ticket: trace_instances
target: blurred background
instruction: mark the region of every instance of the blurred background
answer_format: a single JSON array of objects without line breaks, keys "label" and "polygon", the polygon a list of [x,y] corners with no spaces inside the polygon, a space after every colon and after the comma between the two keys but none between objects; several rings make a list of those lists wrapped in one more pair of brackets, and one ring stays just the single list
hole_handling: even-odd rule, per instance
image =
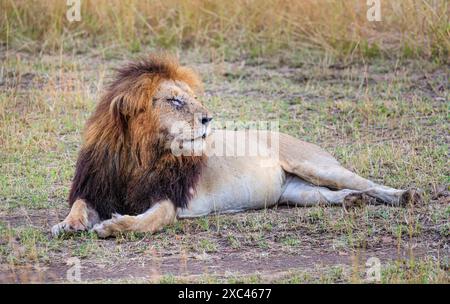
[{"label": "blurred background", "polygon": [[[136,0],[81,0],[80,21],[69,22],[65,16],[69,6],[65,1],[52,1],[2,0],[0,6],[0,40],[10,46],[29,50],[52,51],[76,49],[80,53],[90,48],[111,46],[137,52],[146,46],[168,49],[199,48],[213,52],[214,56],[229,58],[268,56],[279,53],[291,58],[305,53],[320,51],[329,56],[345,60],[379,57],[400,58],[422,57],[438,61],[447,62],[449,58],[449,2],[445,0],[407,0],[397,1],[383,0],[379,1],[353,0],[242,0],[230,1],[196,0],[189,1],[171,0],[140,1]],[[381,9],[381,21],[369,21],[366,12],[378,2]]]}]

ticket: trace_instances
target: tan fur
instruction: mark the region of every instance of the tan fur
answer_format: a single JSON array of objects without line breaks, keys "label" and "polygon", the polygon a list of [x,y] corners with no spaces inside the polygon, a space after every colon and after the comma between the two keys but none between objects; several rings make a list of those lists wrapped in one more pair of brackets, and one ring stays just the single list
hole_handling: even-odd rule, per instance
[{"label": "tan fur", "polygon": [[117,235],[118,233],[130,231],[139,232],[146,232],[153,233],[160,230],[165,226],[173,223],[176,219],[176,211],[173,204],[170,201],[166,200],[157,204],[143,214],[137,216],[121,215],[115,215],[112,219],[104,221],[94,226],[93,230],[101,237],[107,237],[113,235]]},{"label": "tan fur", "polygon": [[367,180],[343,168],[333,156],[316,145],[299,140],[288,135],[280,133],[280,164],[284,170],[300,177],[316,185],[331,187],[337,189],[345,189],[364,190],[373,187],[374,183]]},{"label": "tan fur", "polygon": [[69,213],[65,219],[60,223],[52,227],[52,234],[57,235],[64,231],[65,232],[72,232],[83,231],[92,228],[93,225],[99,221],[98,217],[95,211],[88,207],[85,201],[81,199],[77,199],[74,203]]}]

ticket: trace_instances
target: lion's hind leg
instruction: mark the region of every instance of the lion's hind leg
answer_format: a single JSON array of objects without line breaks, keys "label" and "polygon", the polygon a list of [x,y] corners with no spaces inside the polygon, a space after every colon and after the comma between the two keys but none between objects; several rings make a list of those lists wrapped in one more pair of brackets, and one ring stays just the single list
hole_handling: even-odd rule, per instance
[{"label": "lion's hind leg", "polygon": [[378,204],[382,203],[397,206],[404,206],[408,204],[413,204],[421,201],[421,196],[419,192],[413,189],[407,190],[400,190],[375,184],[370,188],[363,190],[348,189],[332,190],[323,186],[318,186],[312,183],[306,181],[292,174],[288,174],[285,184],[283,192],[279,201],[281,203],[288,203],[303,206],[314,206],[319,204],[334,205],[342,205],[345,207],[367,203],[372,204]]},{"label": "lion's hind leg", "polygon": [[166,200],[155,204],[155,205],[142,214],[136,216],[124,215],[115,215],[111,218],[95,225],[92,229],[98,236],[104,238],[116,235],[123,232],[148,232],[152,233],[158,231],[166,225],[173,223],[176,219],[176,210],[174,204],[168,200]]},{"label": "lion's hind leg", "polygon": [[53,226],[51,230],[53,236],[57,236],[63,233],[70,233],[89,230],[95,223],[99,222],[99,218],[98,214],[85,200],[81,199],[77,199],[72,205],[71,209],[69,213],[65,219],[61,222]]},{"label": "lion's hind leg", "polygon": [[336,159],[316,145],[301,141],[285,134],[280,134],[280,145],[279,149],[280,163],[281,167],[287,172],[315,185],[337,189],[347,189],[359,191],[374,198],[379,202],[395,206],[400,206],[421,201],[421,197],[418,191],[413,189],[407,190],[401,190],[377,184],[341,166]]},{"label": "lion's hind leg", "polygon": [[317,186],[301,179],[293,175],[288,175],[285,184],[284,189],[279,201],[280,204],[292,204],[298,206],[314,206],[322,204],[327,205],[337,205],[346,207],[368,203],[373,203],[374,199],[362,191],[347,189],[338,190],[334,191],[325,187]]}]

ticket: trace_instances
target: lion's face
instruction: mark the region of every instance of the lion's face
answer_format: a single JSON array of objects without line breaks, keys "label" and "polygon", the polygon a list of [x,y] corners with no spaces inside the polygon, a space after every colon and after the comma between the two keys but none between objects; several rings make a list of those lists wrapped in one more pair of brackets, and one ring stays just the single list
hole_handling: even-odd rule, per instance
[{"label": "lion's face", "polygon": [[160,84],[153,97],[153,107],[159,114],[160,126],[166,136],[166,141],[168,145],[174,146],[174,143],[179,148],[183,150],[191,150],[194,148],[202,148],[206,137],[210,134],[210,122],[212,119],[208,111],[202,104],[189,85],[184,82],[176,80],[163,80]]}]

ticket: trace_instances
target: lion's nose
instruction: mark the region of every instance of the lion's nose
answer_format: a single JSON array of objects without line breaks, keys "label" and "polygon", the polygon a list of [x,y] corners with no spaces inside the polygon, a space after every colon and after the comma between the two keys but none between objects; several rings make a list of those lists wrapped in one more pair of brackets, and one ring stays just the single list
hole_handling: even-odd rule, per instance
[{"label": "lion's nose", "polygon": [[205,116],[201,118],[201,122],[203,125],[207,125],[212,119],[212,117]]}]

